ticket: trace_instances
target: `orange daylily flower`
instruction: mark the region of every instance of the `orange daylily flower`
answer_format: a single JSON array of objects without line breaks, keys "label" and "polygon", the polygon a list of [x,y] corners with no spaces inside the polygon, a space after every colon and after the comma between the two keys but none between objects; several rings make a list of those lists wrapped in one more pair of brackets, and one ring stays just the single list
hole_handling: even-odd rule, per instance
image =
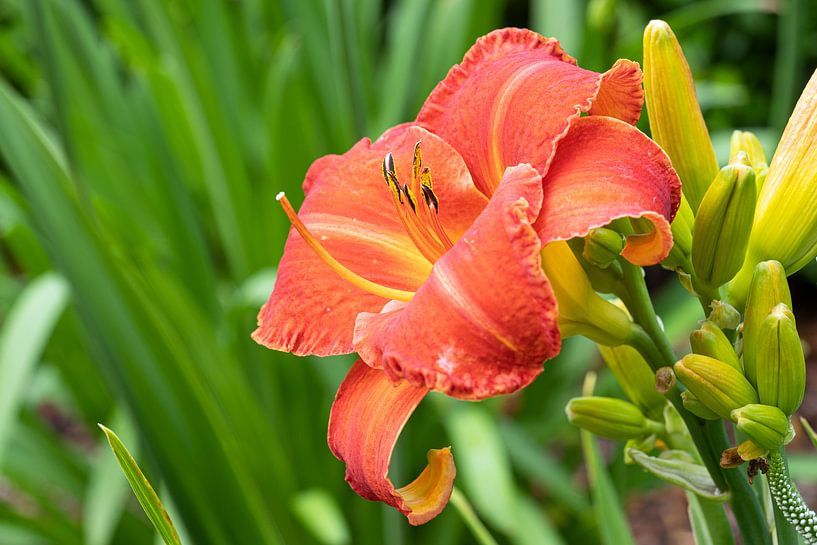
[{"label": "orange daylily flower", "polygon": [[413,483],[396,490],[387,475],[394,442],[416,406],[431,389],[471,401],[514,392],[530,383],[560,349],[557,302],[541,264],[541,248],[552,241],[574,238],[621,217],[643,217],[652,221],[654,230],[629,241],[622,254],[635,264],[654,264],[666,256],[672,244],[669,225],[680,202],[680,181],[663,151],[634,127],[642,107],[641,73],[636,63],[620,61],[604,75],[582,69],[552,40],[523,29],[502,29],[481,38],[430,95],[414,123],[393,127],[373,143],[364,138],[342,156],[325,156],[311,165],[304,183],[305,199],[297,215],[285,198],[280,199],[293,223],[272,296],[262,309],[253,339],[271,349],[322,356],[356,352],[361,356],[340,386],[331,413],[328,440],[332,452],[347,465],[346,479],[359,495],[395,506],[415,525],[434,518],[448,502],[456,469],[449,449],[429,451],[429,465]]}]

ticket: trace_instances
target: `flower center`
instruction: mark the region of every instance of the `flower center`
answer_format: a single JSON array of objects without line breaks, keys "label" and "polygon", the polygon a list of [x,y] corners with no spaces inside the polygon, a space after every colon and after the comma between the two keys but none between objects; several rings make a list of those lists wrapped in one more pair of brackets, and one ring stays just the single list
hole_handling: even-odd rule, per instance
[{"label": "flower center", "polygon": [[[391,191],[393,201],[397,214],[404,226],[407,233],[417,248],[431,263],[435,263],[453,244],[441,225],[439,219],[439,200],[434,192],[430,168],[422,163],[421,141],[417,141],[414,148],[410,182],[401,184],[396,172],[392,154],[388,153],[383,160],[382,169],[383,177]],[[423,195],[421,200],[416,199],[418,194]]]}]

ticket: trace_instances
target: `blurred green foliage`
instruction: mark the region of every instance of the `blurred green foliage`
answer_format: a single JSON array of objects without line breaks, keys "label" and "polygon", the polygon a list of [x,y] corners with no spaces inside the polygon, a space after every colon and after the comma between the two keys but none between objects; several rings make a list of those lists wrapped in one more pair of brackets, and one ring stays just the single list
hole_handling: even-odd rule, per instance
[{"label": "blurred green foliage", "polygon": [[[603,71],[618,57],[641,59],[641,31],[649,18],[662,17],[675,27],[698,80],[699,95],[717,147],[725,154],[731,128],[758,128],[769,153],[817,59],[817,3],[804,0],[536,0],[81,0],[0,0],[0,463],[0,541],[4,544],[145,544],[155,538],[94,424],[101,421],[120,433],[170,509],[185,544],[470,543],[472,538],[452,507],[424,528],[410,528],[398,513],[358,498],[343,481],[343,467],[326,448],[325,431],[331,399],[352,358],[300,360],[260,348],[249,339],[258,309],[270,291],[288,227],[273,198],[284,189],[297,201],[301,179],[311,161],[325,153],[341,153],[358,140],[413,117],[427,93],[478,36],[503,25],[526,26],[559,38],[584,67]],[[426,449],[452,443],[460,472],[459,484],[501,543],[596,543],[602,539],[581,469],[580,435],[566,423],[563,408],[597,358],[590,345],[573,340],[541,379],[519,396],[471,405],[432,395],[413,417],[395,455],[391,478],[402,485],[422,466]],[[697,314],[673,288],[661,297],[667,329],[679,339]],[[613,457],[609,471],[616,490],[626,496],[657,483]],[[599,392],[615,390],[608,374],[601,373]]]}]

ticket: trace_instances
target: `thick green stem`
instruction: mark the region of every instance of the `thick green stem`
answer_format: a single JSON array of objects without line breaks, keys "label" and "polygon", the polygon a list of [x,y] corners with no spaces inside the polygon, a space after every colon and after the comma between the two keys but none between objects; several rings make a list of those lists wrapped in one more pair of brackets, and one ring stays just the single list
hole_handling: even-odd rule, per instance
[{"label": "thick green stem", "polygon": [[[728,488],[731,492],[730,501],[731,508],[740,531],[743,545],[772,545],[771,535],[767,526],[765,516],[759,501],[741,468],[721,470],[727,482]],[[720,453],[729,448],[730,444],[722,421],[705,421],[705,433],[707,441],[713,452]]]},{"label": "thick green stem", "polygon": [[[716,486],[725,491],[730,491],[730,502],[739,527],[744,545],[771,545],[771,538],[757,498],[746,480],[735,470],[723,470],[719,465],[720,454],[729,447],[726,437],[725,429],[721,421],[706,422],[692,414],[684,408],[680,393],[677,388],[672,388],[666,395],[683,419],[704,464],[707,468]],[[666,365],[673,365],[676,359],[672,346],[662,328],[655,312],[640,268],[623,261],[624,282],[630,295],[631,306],[628,307],[635,321],[651,339],[662,358],[660,362],[654,360],[650,350],[643,351],[637,344],[632,345],[641,351],[654,370]],[[643,344],[643,338],[637,341]]]}]

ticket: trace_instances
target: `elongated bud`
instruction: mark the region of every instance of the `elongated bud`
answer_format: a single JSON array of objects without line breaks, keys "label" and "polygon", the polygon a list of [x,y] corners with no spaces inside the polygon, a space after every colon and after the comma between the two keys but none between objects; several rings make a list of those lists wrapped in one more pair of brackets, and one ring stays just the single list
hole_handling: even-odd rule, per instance
[{"label": "elongated bud", "polygon": [[719,420],[720,416],[706,406],[690,391],[686,389],[681,395],[684,407],[693,414],[705,420]]},{"label": "elongated bud", "polygon": [[597,228],[590,231],[585,238],[583,253],[584,258],[590,263],[600,268],[605,269],[619,256],[624,247],[625,241],[624,237],[619,233],[613,230],[604,228]]},{"label": "elongated bud", "polygon": [[755,269],[744,314],[743,339],[743,351],[744,371],[751,384],[757,384],[758,341],[762,323],[771,312],[773,308],[779,304],[784,303],[791,308],[792,302],[786,277],[786,272],[781,264],[776,261],[767,261],[758,264]]},{"label": "elongated bud", "polygon": [[757,444],[765,449],[777,449],[791,441],[794,436],[794,431],[788,417],[778,408],[762,404],[750,404],[733,411],[731,416],[738,429]]},{"label": "elongated bud", "polygon": [[673,239],[673,246],[668,256],[661,263],[662,266],[671,270],[688,269],[692,245],[692,230],[694,223],[694,215],[685,197],[682,194],[681,203],[674,219],[671,225],[671,231]]},{"label": "elongated bud", "polygon": [[692,332],[690,336],[690,344],[694,353],[711,357],[727,363],[739,371],[743,371],[741,363],[731,343],[721,329],[711,321],[707,320],[701,324],[700,328]]},{"label": "elongated bud", "polygon": [[815,71],[798,101],[776,150],[769,169],[767,178],[759,195],[752,236],[749,247],[750,266],[764,259],[774,259],[780,261],[789,274],[793,274],[817,256],[817,71]]},{"label": "elongated bud", "polygon": [[655,420],[662,419],[664,407],[667,402],[665,397],[656,391],[654,374],[647,362],[636,349],[626,345],[615,347],[598,346],[602,357],[626,395],[643,413]]},{"label": "elongated bud", "polygon": [[625,343],[628,339],[631,331],[632,323],[628,315],[622,310],[600,296],[595,292],[587,276],[565,241],[556,241],[548,244],[542,251],[542,267],[551,284],[559,306],[559,328],[563,336],[583,335],[600,344],[608,346],[617,346]]},{"label": "elongated bud", "polygon": [[788,306],[782,303],[774,308],[761,325],[757,341],[756,364],[758,397],[761,403],[777,407],[787,415],[793,414],[799,407],[804,397],[806,372],[804,354],[797,330],[794,317]]},{"label": "elongated bud", "polygon": [[749,404],[758,402],[757,394],[752,386],[738,370],[728,364],[710,357],[691,353],[675,364],[674,369],[678,378],[699,401],[722,418],[729,419],[733,410]]},{"label": "elongated bud", "polygon": [[652,137],[668,154],[682,182],[682,189],[693,212],[697,210],[710,183],[718,171],[718,162],[698,102],[691,72],[677,39],[668,24],[659,20],[652,20],[646,27],[643,40],[644,54],[644,78],[645,96]]},{"label": "elongated bud", "polygon": [[735,130],[732,134],[730,141],[730,163],[734,163],[738,159],[738,154],[742,152],[746,155],[748,163],[753,169],[756,175],[756,188],[758,192],[761,187],[759,176],[768,172],[768,163],[762,145],[756,135],[752,132]]},{"label": "elongated bud", "polygon": [[647,419],[638,407],[631,403],[617,398],[599,397],[582,397],[571,399],[566,406],[566,413],[570,422],[576,426],[606,438],[617,440],[625,440],[643,437],[660,430],[660,424]]},{"label": "elongated bud", "polygon": [[725,166],[718,174],[705,194],[695,219],[692,249],[692,263],[699,281],[708,286],[717,287],[731,280],[740,269],[744,261],[754,213],[756,195],[754,171],[749,166],[737,163]]},{"label": "elongated bud", "polygon": [[727,302],[720,300],[713,300],[710,305],[710,312],[707,319],[712,322],[718,327],[722,329],[735,329],[739,326],[741,319],[740,312]]}]

